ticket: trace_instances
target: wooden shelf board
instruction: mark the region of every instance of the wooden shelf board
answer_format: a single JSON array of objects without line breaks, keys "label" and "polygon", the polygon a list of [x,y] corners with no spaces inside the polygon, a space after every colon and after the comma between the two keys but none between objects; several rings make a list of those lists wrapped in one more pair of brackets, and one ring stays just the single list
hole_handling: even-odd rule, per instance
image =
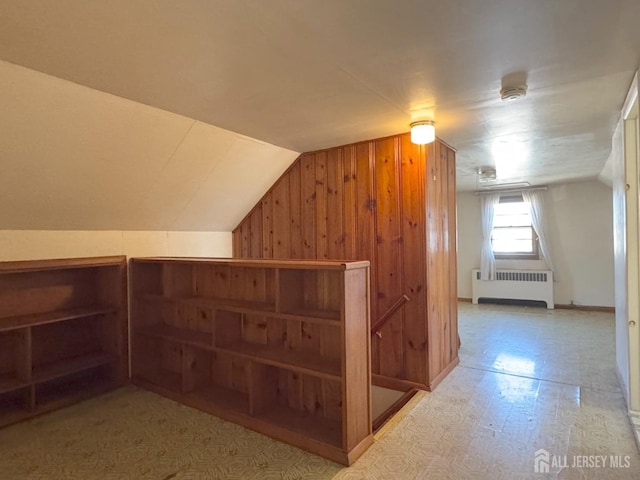
[{"label": "wooden shelf board", "polygon": [[309,413],[281,406],[278,406],[255,416],[257,418],[269,422],[295,432],[303,434],[321,442],[336,447],[341,447],[342,443],[342,430],[340,421],[317,416]]},{"label": "wooden shelf board", "polygon": [[142,328],[134,330],[136,334],[171,340],[209,350],[213,350],[213,337],[212,333],[202,332],[162,324]]},{"label": "wooden shelf board", "polygon": [[49,270],[58,270],[84,268],[119,266],[126,267],[126,256],[106,256],[104,257],[94,257],[80,258],[58,259],[34,260],[3,262],[0,263],[0,273],[20,273],[35,272]]},{"label": "wooden shelf board", "polygon": [[12,376],[5,375],[0,377],[0,394],[21,389],[29,386],[29,382],[24,381]]},{"label": "wooden shelf board", "polygon": [[224,309],[233,310],[237,309],[241,313],[252,313],[260,315],[275,313],[275,302],[254,301],[250,300],[223,299],[200,297],[186,297],[176,299],[179,301],[181,300],[198,305],[206,305],[218,309]]},{"label": "wooden shelf board", "polygon": [[166,297],[160,294],[147,293],[137,295],[138,299],[149,302],[162,302],[181,303],[218,309],[258,315],[271,315],[275,314],[275,302],[267,302],[244,300],[222,299],[190,296],[186,297]]},{"label": "wooden shelf board", "polygon": [[224,409],[247,415],[249,415],[249,401],[248,394],[222,387],[214,386],[209,386],[196,389],[192,392],[186,393],[185,396],[195,402],[202,401],[208,404],[214,404],[218,407]]},{"label": "wooden shelf board", "polygon": [[117,309],[113,307],[96,306],[96,307],[79,308],[60,310],[56,311],[0,318],[0,331],[11,330],[24,327],[41,325],[69,320],[105,314],[114,313]]},{"label": "wooden shelf board", "polygon": [[341,316],[340,311],[332,310],[313,309],[307,308],[295,308],[282,312],[284,315],[288,314],[292,316],[303,317],[300,319],[308,319],[312,320],[317,319],[329,320],[333,320],[340,324],[340,318]]},{"label": "wooden shelf board", "polygon": [[370,261],[345,261],[315,260],[257,259],[241,258],[171,257],[166,257],[137,257],[130,260],[133,263],[163,263],[170,261],[173,263],[184,263],[197,264],[201,263],[214,264],[217,266],[229,266],[259,268],[309,269],[336,270],[346,270],[370,267]]},{"label": "wooden shelf board", "polygon": [[250,359],[261,363],[283,368],[294,371],[339,381],[341,380],[340,371],[340,361],[305,352],[286,350],[282,348],[269,345],[247,343],[242,342],[223,346],[216,347],[217,350],[246,357]]},{"label": "wooden shelf board", "polygon": [[34,368],[32,377],[34,383],[40,383],[44,382],[104,365],[114,362],[117,359],[111,355],[104,353],[97,353],[93,354],[62,360]]}]

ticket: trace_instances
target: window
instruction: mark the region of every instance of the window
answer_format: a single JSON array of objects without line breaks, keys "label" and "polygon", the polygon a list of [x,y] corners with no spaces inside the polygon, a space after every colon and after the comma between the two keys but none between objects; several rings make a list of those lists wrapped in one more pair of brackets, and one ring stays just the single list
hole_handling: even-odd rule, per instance
[{"label": "window", "polygon": [[499,259],[538,259],[537,237],[532,226],[529,205],[523,201],[522,196],[502,196],[499,202],[494,208],[494,227],[492,233],[492,243],[495,256]]}]

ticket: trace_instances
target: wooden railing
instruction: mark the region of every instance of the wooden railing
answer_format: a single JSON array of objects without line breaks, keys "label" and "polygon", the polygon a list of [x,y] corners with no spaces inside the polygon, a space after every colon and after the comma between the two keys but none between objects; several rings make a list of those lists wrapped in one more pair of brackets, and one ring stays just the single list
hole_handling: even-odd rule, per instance
[{"label": "wooden railing", "polygon": [[384,325],[393,315],[399,309],[405,304],[411,300],[407,295],[402,295],[373,325],[371,329],[371,334],[377,335],[381,337],[380,331]]}]

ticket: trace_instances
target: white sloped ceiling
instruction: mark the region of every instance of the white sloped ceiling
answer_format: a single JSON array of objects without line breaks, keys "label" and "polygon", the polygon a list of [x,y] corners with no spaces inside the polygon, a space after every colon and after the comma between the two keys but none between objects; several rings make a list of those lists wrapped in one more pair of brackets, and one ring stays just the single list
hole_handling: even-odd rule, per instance
[{"label": "white sloped ceiling", "polygon": [[81,230],[159,230],[230,231],[292,162],[298,153],[150,106],[128,100],[12,64],[0,61],[0,229]]}]

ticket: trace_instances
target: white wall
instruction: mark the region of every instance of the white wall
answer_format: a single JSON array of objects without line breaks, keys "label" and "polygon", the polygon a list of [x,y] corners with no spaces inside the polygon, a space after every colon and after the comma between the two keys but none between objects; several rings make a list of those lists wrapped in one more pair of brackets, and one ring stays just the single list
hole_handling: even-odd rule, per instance
[{"label": "white wall", "polygon": [[297,153],[179,115],[125,99],[5,62],[0,61],[0,221],[0,228],[15,230],[92,230],[193,231],[231,231],[297,157]]},{"label": "white wall", "polygon": [[[612,197],[612,189],[596,180],[592,181],[552,186],[544,193],[551,250],[558,278],[554,288],[555,303],[595,306],[614,306],[614,279]],[[458,192],[458,295],[462,298],[471,298],[471,270],[479,267],[482,234],[479,197],[470,192]],[[511,260],[497,260],[497,268],[546,269],[543,261]]]},{"label": "white wall", "polygon": [[0,230],[0,261],[7,261],[116,255],[139,256],[187,256],[232,257],[232,236],[230,232],[177,232],[155,231],[86,231]]}]

